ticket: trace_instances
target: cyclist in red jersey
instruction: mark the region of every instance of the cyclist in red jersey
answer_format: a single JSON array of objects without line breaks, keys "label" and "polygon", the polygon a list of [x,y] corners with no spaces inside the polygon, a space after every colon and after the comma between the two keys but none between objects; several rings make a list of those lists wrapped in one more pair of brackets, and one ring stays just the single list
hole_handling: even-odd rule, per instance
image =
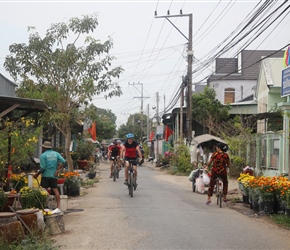
[{"label": "cyclist in red jersey", "polygon": [[112,178],[113,174],[112,175],[113,170],[113,166],[114,160],[110,157],[117,157],[117,162],[118,170],[120,165],[119,162],[120,155],[121,149],[121,145],[120,147],[115,139],[113,142],[113,145],[110,145],[108,149],[108,158],[110,161],[110,167],[111,171],[110,178]]},{"label": "cyclist in red jersey", "polygon": [[133,166],[135,173],[135,177],[136,183],[137,185],[137,165],[136,150],[138,153],[140,158],[142,158],[142,154],[137,142],[135,141],[134,140],[134,135],[131,133],[130,133],[126,135],[127,140],[122,147],[121,152],[121,157],[123,157],[126,163],[125,172],[125,180],[124,184],[127,185],[128,185],[128,178],[129,164],[129,160],[133,160]]}]

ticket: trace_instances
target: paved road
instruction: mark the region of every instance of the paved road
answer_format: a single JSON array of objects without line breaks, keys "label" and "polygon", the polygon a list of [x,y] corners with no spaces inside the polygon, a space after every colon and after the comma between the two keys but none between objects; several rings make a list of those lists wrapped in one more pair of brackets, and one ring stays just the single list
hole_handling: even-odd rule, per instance
[{"label": "paved road", "polygon": [[85,211],[64,214],[66,233],[54,236],[57,243],[63,245],[62,249],[289,249],[290,243],[290,232],[268,223],[261,219],[251,218],[226,207],[221,209],[214,204],[209,206],[205,205],[206,195],[193,193],[190,188],[190,182],[183,177],[177,177],[163,174],[146,164],[139,168],[138,188],[131,199],[126,188],[123,184],[123,172],[121,178],[114,183],[109,177],[108,164],[102,164],[100,182],[94,187],[89,189],[87,195],[69,199],[69,208],[81,208]]}]

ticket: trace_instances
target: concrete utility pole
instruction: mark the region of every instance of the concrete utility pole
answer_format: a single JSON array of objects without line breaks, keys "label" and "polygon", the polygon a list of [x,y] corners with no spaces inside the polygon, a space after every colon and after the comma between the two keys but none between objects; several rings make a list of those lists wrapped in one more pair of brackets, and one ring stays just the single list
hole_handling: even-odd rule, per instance
[{"label": "concrete utility pole", "polygon": [[184,97],[184,77],[182,77],[182,82],[180,96],[180,129],[179,127],[180,135],[180,139],[183,140],[183,113]]},{"label": "concrete utility pole", "polygon": [[141,129],[140,132],[141,130],[140,141],[142,144],[143,140],[143,99],[150,98],[148,97],[144,97],[143,94],[143,83],[139,83],[139,82],[137,83],[131,83],[133,84],[128,83],[129,85],[133,85],[135,88],[135,85],[141,85],[141,91],[140,91],[136,88],[141,94],[141,97],[135,97],[133,98],[137,98],[141,100],[141,118],[140,125]]},{"label": "concrete utility pole", "polygon": [[[187,86],[187,125],[187,143],[190,145],[192,138],[192,64],[193,60],[192,39],[192,14],[183,14],[181,9],[179,15],[170,15],[169,10],[167,12],[167,16],[157,16],[157,12],[155,10],[155,18],[165,18],[180,32],[183,37],[185,37],[188,42],[188,52],[187,50],[188,58],[188,64],[187,81],[188,79]],[[169,19],[171,17],[189,17],[189,34],[187,38]],[[182,109],[182,107],[179,108]]]}]

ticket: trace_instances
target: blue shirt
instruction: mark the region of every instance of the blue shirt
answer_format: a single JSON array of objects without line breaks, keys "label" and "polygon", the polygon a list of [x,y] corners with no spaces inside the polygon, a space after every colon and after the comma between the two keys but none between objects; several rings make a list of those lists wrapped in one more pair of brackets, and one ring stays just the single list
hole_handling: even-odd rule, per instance
[{"label": "blue shirt", "polygon": [[40,172],[41,172],[43,177],[58,178],[55,176],[54,175],[58,167],[59,163],[63,163],[62,164],[66,163],[65,159],[57,152],[52,150],[53,149],[46,149],[46,151],[40,155],[40,168],[41,166]]}]

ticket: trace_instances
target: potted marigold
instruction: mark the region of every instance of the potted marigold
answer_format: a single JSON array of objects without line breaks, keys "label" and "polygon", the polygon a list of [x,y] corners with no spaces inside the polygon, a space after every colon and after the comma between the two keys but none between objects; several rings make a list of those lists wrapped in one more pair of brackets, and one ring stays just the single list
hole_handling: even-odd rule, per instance
[{"label": "potted marigold", "polygon": [[64,183],[64,192],[69,196],[76,196],[80,194],[80,176],[78,172],[69,171],[69,172],[64,173],[65,182]]}]

